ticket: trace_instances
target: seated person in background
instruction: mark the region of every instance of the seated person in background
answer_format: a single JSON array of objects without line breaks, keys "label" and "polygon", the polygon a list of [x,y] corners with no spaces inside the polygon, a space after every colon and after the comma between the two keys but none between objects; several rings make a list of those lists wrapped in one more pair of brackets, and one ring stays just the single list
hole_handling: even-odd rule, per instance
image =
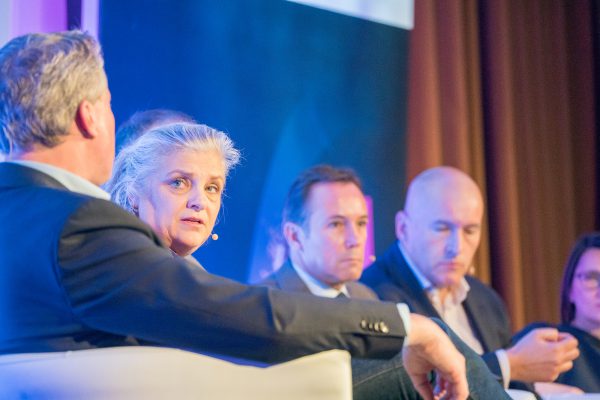
[{"label": "seated person in background", "polygon": [[[580,237],[574,246],[566,264],[561,287],[561,324],[557,326],[558,330],[574,336],[578,340],[580,355],[573,363],[573,368],[559,375],[556,382],[577,387],[586,392],[593,392],[600,393],[600,232],[593,232]],[[529,326],[514,337],[517,339],[539,327],[548,325],[537,323]]]},{"label": "seated person in background", "polygon": [[179,122],[195,123],[195,120],[189,115],[179,111],[167,109],[151,109],[149,110],[139,111],[135,113],[120,125],[116,133],[116,154],[119,154],[122,149],[143,134],[159,126]]},{"label": "seated person in background", "polygon": [[[283,211],[283,234],[286,240],[289,258],[278,270],[260,283],[287,291],[309,293],[323,297],[343,297],[378,300],[377,296],[368,288],[357,281],[363,270],[368,219],[366,203],[359,179],[352,170],[323,165],[319,165],[303,171],[290,187]],[[467,360],[471,399],[500,399],[505,397],[504,391],[479,357],[472,352],[465,344],[454,338],[457,346],[464,354]],[[395,365],[394,361],[381,361],[352,359],[353,384],[368,382],[378,388],[384,399],[395,375],[401,377],[403,371]],[[387,386],[382,383],[381,376],[389,376]],[[386,325],[374,325],[375,330],[387,329]],[[355,388],[355,393],[363,388]],[[373,371],[379,371],[377,376]]]},{"label": "seated person in background", "polygon": [[[109,201],[109,195],[98,187],[110,177],[114,156],[114,120],[100,46],[89,34],[73,31],[48,34],[29,34],[10,40],[0,51],[0,148],[7,160],[0,163],[0,283],[0,354],[67,351],[120,346],[134,346],[146,341],[162,346],[268,362],[279,362],[325,350],[343,349],[358,357],[390,358],[402,351],[404,367],[424,399],[433,399],[433,389],[427,375],[433,368],[450,399],[465,399],[468,394],[464,359],[437,325],[420,315],[403,314],[396,304],[353,300],[339,301],[245,285],[210,274],[171,253],[148,225]],[[386,322],[386,333],[368,328],[373,322]],[[210,185],[191,189],[207,196],[216,189]],[[154,192],[158,197],[146,200],[160,202],[163,191]],[[185,251],[185,243],[176,243],[176,251]],[[168,186],[176,189],[185,182],[177,181]],[[189,224],[204,225],[192,216]],[[167,160],[158,152],[155,162]],[[208,231],[208,224],[193,229]],[[192,200],[190,210],[198,208]]]},{"label": "seated person in background", "polygon": [[[361,281],[369,286],[384,300],[407,303],[413,312],[442,319],[468,344],[478,353],[482,354],[491,371],[503,378],[505,385],[510,381],[553,381],[561,373],[571,368],[573,359],[578,356],[577,341],[571,335],[559,333],[557,329],[547,328],[534,330],[510,347],[511,332],[505,305],[495,291],[475,278],[467,274],[480,241],[484,208],[482,195],[477,185],[468,175],[457,169],[449,167],[437,167],[422,172],[410,183],[404,209],[396,214],[396,233],[398,241],[392,245],[386,253],[365,270]],[[526,385],[528,389],[533,390],[532,385]]]}]

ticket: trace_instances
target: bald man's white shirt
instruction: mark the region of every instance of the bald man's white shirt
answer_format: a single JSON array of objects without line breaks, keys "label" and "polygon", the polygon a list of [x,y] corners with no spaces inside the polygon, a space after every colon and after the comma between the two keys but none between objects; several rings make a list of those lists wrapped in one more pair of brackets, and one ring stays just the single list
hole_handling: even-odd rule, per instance
[{"label": "bald man's white shirt", "polygon": [[[477,338],[471,326],[465,310],[462,304],[465,300],[470,289],[468,282],[463,278],[458,286],[452,289],[449,296],[446,296],[444,303],[440,300],[439,290],[434,285],[421,271],[413,262],[404,249],[401,243],[398,241],[399,248],[409,267],[432,304],[444,322],[474,351],[480,355],[484,353],[481,342]],[[504,386],[507,387],[510,380],[510,364],[505,350],[500,349],[495,352],[501,369]]]}]

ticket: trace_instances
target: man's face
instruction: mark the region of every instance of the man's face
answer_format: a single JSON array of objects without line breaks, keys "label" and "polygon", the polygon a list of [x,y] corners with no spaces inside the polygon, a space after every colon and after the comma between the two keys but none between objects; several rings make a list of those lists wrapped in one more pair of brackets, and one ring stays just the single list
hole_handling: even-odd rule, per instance
[{"label": "man's face", "polygon": [[299,228],[298,247],[300,267],[318,280],[338,289],[345,282],[358,280],[361,276],[363,267],[368,218],[366,204],[364,196],[360,189],[353,183],[320,183],[312,185],[306,206],[306,219],[304,228]]},{"label": "man's face", "polygon": [[408,255],[411,260],[436,287],[449,289],[456,286],[468,272],[481,239],[481,224],[483,213],[483,206],[481,196],[476,186],[455,185],[423,191],[413,203],[410,210],[401,211],[397,218],[397,235]]}]

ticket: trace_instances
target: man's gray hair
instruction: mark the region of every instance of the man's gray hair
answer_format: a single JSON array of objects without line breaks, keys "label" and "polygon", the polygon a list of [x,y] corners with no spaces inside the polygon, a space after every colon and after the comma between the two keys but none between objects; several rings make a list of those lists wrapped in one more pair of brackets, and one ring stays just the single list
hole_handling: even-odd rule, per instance
[{"label": "man's gray hair", "polygon": [[217,151],[222,157],[225,168],[225,176],[240,160],[240,152],[234,147],[234,143],[225,133],[204,125],[191,123],[174,123],[158,127],[144,134],[121,150],[116,158],[111,179],[105,186],[113,201],[131,213],[137,214],[132,200],[144,192],[144,183],[147,177],[156,172],[158,160],[171,156],[180,151]]},{"label": "man's gray hair", "polygon": [[62,136],[67,135],[71,124],[74,120],[79,105],[84,99],[95,103],[107,86],[107,79],[103,67],[104,63],[100,47],[96,40],[88,34],[80,31],[68,31],[59,33],[39,34],[28,34],[13,39],[0,49],[0,152],[9,153],[15,150],[22,151],[31,150],[34,145],[53,147],[59,144]]}]

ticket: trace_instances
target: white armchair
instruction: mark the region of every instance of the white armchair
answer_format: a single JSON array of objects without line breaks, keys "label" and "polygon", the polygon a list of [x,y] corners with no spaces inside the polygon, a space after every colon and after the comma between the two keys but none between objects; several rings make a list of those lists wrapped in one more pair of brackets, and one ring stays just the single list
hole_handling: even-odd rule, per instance
[{"label": "white armchair", "polygon": [[308,356],[266,368],[235,364],[230,362],[181,350],[151,347],[121,347],[114,348],[48,353],[21,354],[0,356],[0,398],[9,400],[16,399],[109,399],[113,400],[130,399],[294,399],[351,400],[352,396],[350,357],[346,351],[334,350]]}]

